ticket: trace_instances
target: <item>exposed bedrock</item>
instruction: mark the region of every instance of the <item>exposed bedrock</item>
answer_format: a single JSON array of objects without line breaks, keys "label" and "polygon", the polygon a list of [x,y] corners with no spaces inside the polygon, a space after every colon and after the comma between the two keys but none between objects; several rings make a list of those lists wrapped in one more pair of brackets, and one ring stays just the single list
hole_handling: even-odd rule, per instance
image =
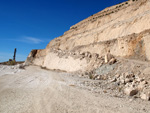
[{"label": "exposed bedrock", "polygon": [[150,0],[130,0],[114,6],[109,7],[89,17],[73,26],[66,32],[61,36],[51,41],[44,50],[33,50],[29,55],[25,63],[37,65],[51,69],[57,69],[66,71],[71,72],[82,70],[87,70],[95,68],[101,64],[104,59],[104,56],[109,53],[114,56],[124,57],[129,58],[143,60],[150,60],[150,51],[149,53],[150,45]]}]

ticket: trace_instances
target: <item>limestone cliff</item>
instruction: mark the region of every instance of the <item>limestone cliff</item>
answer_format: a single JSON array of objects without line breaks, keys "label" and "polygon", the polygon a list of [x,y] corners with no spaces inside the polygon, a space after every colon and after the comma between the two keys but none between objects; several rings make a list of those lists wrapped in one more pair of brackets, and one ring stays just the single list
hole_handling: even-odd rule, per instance
[{"label": "limestone cliff", "polygon": [[101,64],[101,61],[97,59],[99,59],[109,51],[113,56],[117,56],[129,58],[136,58],[142,60],[150,60],[150,51],[149,53],[150,45],[150,0],[130,0],[105,9],[70,27],[70,30],[65,32],[63,35],[51,41],[44,50],[33,50],[27,58],[26,63],[29,63],[45,67],[49,69],[56,69],[68,71],[73,72],[71,71],[87,70],[95,68]]}]

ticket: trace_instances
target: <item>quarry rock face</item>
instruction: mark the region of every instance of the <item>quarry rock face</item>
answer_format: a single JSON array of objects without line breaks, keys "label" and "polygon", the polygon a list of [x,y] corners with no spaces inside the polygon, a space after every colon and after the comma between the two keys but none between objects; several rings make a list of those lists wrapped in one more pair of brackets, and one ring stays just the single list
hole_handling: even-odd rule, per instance
[{"label": "quarry rock face", "polygon": [[128,1],[121,3],[111,7],[109,7],[95,14],[76,24],[70,27],[70,30],[66,31],[63,35],[53,40],[49,43],[45,49],[41,50],[33,50],[29,55],[26,61],[26,63],[32,64],[48,68],[49,69],[56,69],[63,70],[68,72],[72,72],[81,70],[84,71],[96,68],[100,65],[106,61],[102,57],[109,52],[112,56],[116,56],[135,59],[144,60],[150,60],[150,51],[149,53],[150,45],[150,0],[128,0]]}]

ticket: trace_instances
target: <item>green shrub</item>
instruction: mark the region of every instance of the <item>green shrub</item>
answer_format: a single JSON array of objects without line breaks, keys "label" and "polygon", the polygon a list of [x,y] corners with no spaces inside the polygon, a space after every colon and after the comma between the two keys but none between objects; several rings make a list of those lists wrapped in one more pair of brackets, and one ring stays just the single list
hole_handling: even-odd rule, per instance
[{"label": "green shrub", "polygon": [[8,65],[15,65],[17,63],[15,62],[17,61],[10,59],[9,58]]}]

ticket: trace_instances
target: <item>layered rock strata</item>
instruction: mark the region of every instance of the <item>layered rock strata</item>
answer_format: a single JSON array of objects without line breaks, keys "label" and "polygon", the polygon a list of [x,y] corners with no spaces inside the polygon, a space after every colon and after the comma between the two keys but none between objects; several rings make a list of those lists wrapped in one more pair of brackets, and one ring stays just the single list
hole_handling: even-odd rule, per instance
[{"label": "layered rock strata", "polygon": [[[61,36],[51,41],[44,50],[35,50],[31,52],[26,61],[26,63],[29,63],[45,67],[49,69],[57,69],[66,71],[70,72],[82,70],[88,70],[92,68],[95,68],[100,65],[101,60],[100,58],[109,52],[111,54],[114,56],[117,56],[129,58],[134,58],[142,60],[150,60],[150,54],[149,50],[150,46],[150,0],[130,0],[114,6],[109,7],[101,11],[74,25],[66,32]],[[99,56],[95,60],[95,55]]]}]

